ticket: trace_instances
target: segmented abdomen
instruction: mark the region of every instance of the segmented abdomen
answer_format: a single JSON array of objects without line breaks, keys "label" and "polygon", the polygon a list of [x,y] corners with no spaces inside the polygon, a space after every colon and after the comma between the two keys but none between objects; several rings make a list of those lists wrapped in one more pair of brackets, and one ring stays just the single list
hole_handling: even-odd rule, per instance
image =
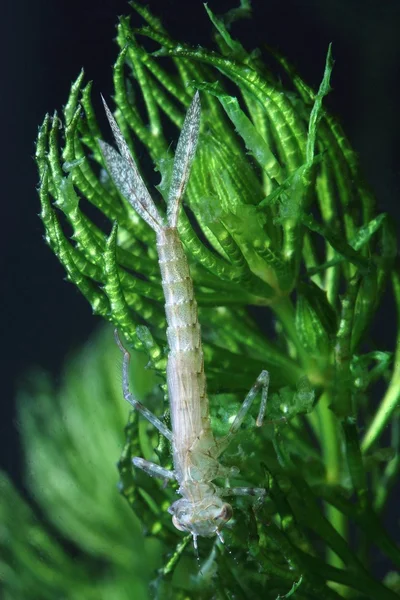
[{"label": "segmented abdomen", "polygon": [[166,227],[157,236],[157,246],[165,300],[165,307],[168,326],[167,335],[170,350],[168,359],[167,376],[173,433],[175,441],[174,454],[175,469],[184,476],[184,462],[187,457],[187,451],[201,434],[209,425],[208,401],[206,394],[206,383],[204,371],[200,326],[198,321],[197,306],[193,291],[193,285],[186,257],[176,229]]},{"label": "segmented abdomen", "polygon": [[184,352],[190,350],[197,350],[201,348],[200,329],[197,313],[197,304],[194,296],[193,285],[186,257],[176,229],[165,229],[157,237],[157,246],[165,300],[165,307],[168,326],[167,333],[170,352]]}]

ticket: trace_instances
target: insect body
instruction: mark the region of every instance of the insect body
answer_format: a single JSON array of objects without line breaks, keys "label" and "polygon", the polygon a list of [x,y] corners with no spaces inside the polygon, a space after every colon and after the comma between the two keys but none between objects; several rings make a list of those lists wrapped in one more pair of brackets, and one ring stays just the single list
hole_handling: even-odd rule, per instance
[{"label": "insect body", "polygon": [[266,406],[269,378],[267,370],[262,372],[245,399],[226,436],[215,440],[211,427],[204,369],[200,327],[189,267],[178,233],[177,227],[180,204],[186,187],[198,140],[200,120],[200,100],[197,92],[188,110],[179,139],[175,156],[166,220],[159,213],[140,175],[126,143],[112,115],[105,104],[106,111],[119,151],[103,142],[99,142],[106,165],[115,184],[120,191],[155,232],[157,237],[157,248],[164,292],[169,350],[167,366],[167,382],[171,410],[172,432],[155,416],[133,397],[129,390],[128,368],[129,354],[117,337],[117,342],[124,353],[123,382],[124,398],[155,426],[172,443],[174,471],[170,471],[141,458],[133,459],[134,465],[155,476],[178,481],[181,498],[168,509],[173,516],[173,523],[179,530],[191,532],[196,546],[198,536],[221,536],[220,530],[232,516],[232,508],[223,498],[232,495],[252,495],[263,497],[265,491],[260,488],[233,487],[219,488],[213,482],[217,477],[229,478],[237,469],[227,469],[218,460],[240,427],[256,395],[261,388],[261,403],[257,424],[261,426]]}]

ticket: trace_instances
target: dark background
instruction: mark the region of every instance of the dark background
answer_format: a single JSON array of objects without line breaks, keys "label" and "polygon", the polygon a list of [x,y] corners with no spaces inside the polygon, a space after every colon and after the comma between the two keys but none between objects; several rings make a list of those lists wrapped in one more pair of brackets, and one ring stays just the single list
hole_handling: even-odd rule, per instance
[{"label": "dark background", "polygon": [[[3,6],[2,32],[1,141],[1,294],[0,299],[2,332],[0,430],[0,466],[10,471],[14,479],[20,480],[22,462],[18,452],[18,428],[15,421],[14,402],[15,392],[27,369],[33,365],[42,366],[57,375],[66,354],[86,340],[98,322],[85,300],[74,287],[64,281],[64,271],[43,240],[43,228],[38,216],[39,204],[35,188],[38,180],[33,158],[37,129],[47,111],[61,109],[68,96],[70,84],[84,65],[87,77],[95,81],[94,94],[112,95],[111,67],[118,53],[114,40],[117,15],[131,13],[126,0],[70,0],[67,6],[56,0],[24,0]],[[378,208],[399,215],[399,130],[398,88],[400,57],[400,2],[388,0],[253,0],[254,19],[236,24],[233,31],[249,50],[265,42],[278,49],[293,62],[304,79],[316,88],[321,82],[328,42],[333,42],[333,52],[336,62],[332,79],[333,91],[327,99],[329,109],[341,118],[344,128],[360,155],[361,162],[378,199]],[[174,37],[195,44],[210,45],[211,27],[201,1],[149,0],[150,7],[162,20]],[[210,0],[210,7],[217,15],[234,6],[234,1]],[[382,331],[395,329],[386,313],[382,318]]]}]

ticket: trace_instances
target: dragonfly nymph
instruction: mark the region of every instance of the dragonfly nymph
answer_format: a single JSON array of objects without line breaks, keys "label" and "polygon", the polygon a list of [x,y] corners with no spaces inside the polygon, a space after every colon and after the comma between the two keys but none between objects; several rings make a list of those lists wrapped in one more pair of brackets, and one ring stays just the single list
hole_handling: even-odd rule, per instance
[{"label": "dragonfly nymph", "polygon": [[123,369],[123,397],[159,430],[171,442],[174,467],[172,471],[138,457],[133,459],[134,465],[151,475],[178,482],[180,497],[169,508],[175,528],[191,533],[197,549],[197,536],[218,536],[223,542],[221,530],[233,515],[232,507],[225,499],[231,496],[251,495],[261,499],[265,494],[264,488],[234,487],[219,487],[212,482],[218,478],[228,479],[238,473],[238,469],[227,468],[218,460],[239,429],[257,394],[261,391],[261,403],[256,425],[262,424],[266,408],[269,380],[268,372],[263,370],[249,392],[225,436],[216,439],[212,433],[198,311],[188,263],[177,229],[180,208],[198,143],[201,111],[199,94],[197,91],[187,112],[176,149],[166,217],[161,216],[146,187],[128,147],[114,118],[104,101],[106,112],[119,152],[103,141],[99,141],[106,167],[119,192],[127,199],[137,212],[156,233],[157,249],[164,293],[169,351],[167,365],[167,382],[170,407],[172,430],[134,398],[129,388],[129,354],[117,337],[118,344],[124,354]]}]

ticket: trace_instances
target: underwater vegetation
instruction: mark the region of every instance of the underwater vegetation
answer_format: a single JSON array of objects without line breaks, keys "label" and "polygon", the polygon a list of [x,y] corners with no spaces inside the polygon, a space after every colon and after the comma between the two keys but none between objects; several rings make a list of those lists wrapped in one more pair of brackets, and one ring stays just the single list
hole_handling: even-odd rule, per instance
[{"label": "underwater vegetation", "polygon": [[[329,91],[333,60],[329,47],[319,90],[311,90],[286,59],[275,52],[248,51],[230,35],[230,24],[249,10],[247,3],[219,18],[205,6],[215,33],[215,49],[193,48],[174,40],[147,8],[132,2],[133,16],[120,18],[117,31],[118,54],[113,68],[114,88],[112,111],[160,212],[164,213],[172,176],[174,149],[188,107],[196,90],[200,92],[202,108],[199,143],[177,228],[189,261],[199,310],[212,423],[216,437],[225,435],[250,387],[263,369],[270,371],[270,387],[264,426],[255,428],[256,407],[222,460],[226,466],[241,466],[233,485],[266,488],[267,494],[261,507],[245,497],[233,501],[234,517],[224,529],[225,542],[199,537],[199,567],[193,551],[191,535],[175,530],[167,508],[178,498],[175,488],[132,467],[134,455],[171,468],[171,448],[155,428],[129,409],[122,395],[120,355],[108,326],[65,366],[62,385],[57,390],[48,376],[38,372],[20,394],[19,403],[29,489],[35,502],[23,499],[4,473],[0,480],[0,584],[5,600],[61,598],[82,599],[169,598],[178,599],[285,598],[329,600],[342,598],[395,600],[400,590],[398,532],[384,528],[385,512],[399,469],[400,327],[394,348],[378,348],[370,332],[379,319],[383,294],[390,295],[400,320],[400,283],[395,230],[388,215],[377,212],[375,200],[360,172],[357,157],[338,121],[325,111],[323,101]],[[171,426],[165,375],[167,354],[166,321],[154,233],[113,185],[100,150],[99,140],[112,139],[107,130],[101,132],[93,104],[100,107],[82,71],[74,83],[62,114],[47,115],[39,131],[36,149],[42,219],[48,244],[95,313],[118,329],[132,353],[131,370],[132,388],[145,405]],[[385,557],[390,569],[382,583],[376,576],[376,556]]]}]

